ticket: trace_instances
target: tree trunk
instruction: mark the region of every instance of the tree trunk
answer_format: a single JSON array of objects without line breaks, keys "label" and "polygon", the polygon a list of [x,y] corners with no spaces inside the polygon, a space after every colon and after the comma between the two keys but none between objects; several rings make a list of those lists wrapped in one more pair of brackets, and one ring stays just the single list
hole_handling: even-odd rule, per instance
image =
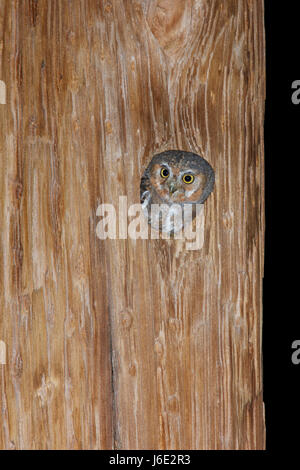
[{"label": "tree trunk", "polygon": [[[265,90],[263,0],[0,0],[0,78],[6,86],[6,104],[0,104],[0,222],[1,226],[0,279],[0,339],[6,347],[6,364],[0,365],[0,398],[1,404],[0,449],[264,449],[265,442],[261,344],[264,223],[263,127]],[[182,240],[99,239],[95,230],[99,221],[96,212],[100,203],[111,203],[118,208],[119,196],[128,196],[128,206],[139,201],[139,186],[142,173],[154,154],[171,148],[198,152],[213,166],[216,174],[215,190],[204,205],[204,237],[202,249],[188,251]]]}]

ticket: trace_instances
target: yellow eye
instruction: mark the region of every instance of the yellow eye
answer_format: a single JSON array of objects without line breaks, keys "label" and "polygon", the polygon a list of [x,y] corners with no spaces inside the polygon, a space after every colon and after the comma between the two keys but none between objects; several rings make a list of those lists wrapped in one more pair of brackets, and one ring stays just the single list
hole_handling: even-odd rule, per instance
[{"label": "yellow eye", "polygon": [[162,178],[166,179],[169,175],[169,172],[167,168],[163,167],[161,170],[160,174]]},{"label": "yellow eye", "polygon": [[193,183],[194,179],[194,175],[190,174],[185,174],[183,177],[183,179],[184,183],[189,184]]}]

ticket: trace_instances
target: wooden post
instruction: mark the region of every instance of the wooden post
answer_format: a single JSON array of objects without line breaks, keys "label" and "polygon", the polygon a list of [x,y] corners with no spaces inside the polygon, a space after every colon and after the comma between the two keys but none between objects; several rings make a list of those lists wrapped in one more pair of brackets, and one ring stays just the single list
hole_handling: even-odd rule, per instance
[{"label": "wooden post", "polygon": [[[0,398],[1,404],[0,449],[264,449],[265,440],[261,358],[262,294],[264,226],[263,193],[263,127],[265,90],[263,0],[72,0],[2,0],[0,7],[0,78],[6,85],[6,104],[0,104],[0,228],[0,339],[6,346],[6,364],[0,364]],[[98,239],[96,229],[99,219],[96,214],[100,202],[118,205],[120,196],[127,196],[128,204],[139,203],[139,181],[153,154],[170,148],[197,152],[208,160],[216,172],[215,190],[204,206],[204,240],[201,250],[187,250],[181,240]]]}]

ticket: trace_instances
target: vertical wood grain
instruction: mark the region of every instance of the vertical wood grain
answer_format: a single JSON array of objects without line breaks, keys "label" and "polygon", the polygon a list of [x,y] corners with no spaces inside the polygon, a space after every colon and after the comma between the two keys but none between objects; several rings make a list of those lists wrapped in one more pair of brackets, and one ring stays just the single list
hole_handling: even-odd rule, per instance
[{"label": "vertical wood grain", "polygon": [[[262,392],[261,343],[264,222],[263,127],[265,86],[263,0],[71,0],[0,0],[0,78],[7,86],[6,104],[0,104],[0,226],[0,338],[7,346],[7,365],[0,365],[0,398],[1,402],[0,449],[263,449],[265,444],[264,411]],[[98,240],[96,210],[100,203],[118,204],[120,196],[128,196],[128,204],[138,203],[140,178],[153,154],[174,147],[202,154],[216,171],[216,189],[205,204],[204,244],[200,251],[187,251],[183,242],[174,240]]]}]

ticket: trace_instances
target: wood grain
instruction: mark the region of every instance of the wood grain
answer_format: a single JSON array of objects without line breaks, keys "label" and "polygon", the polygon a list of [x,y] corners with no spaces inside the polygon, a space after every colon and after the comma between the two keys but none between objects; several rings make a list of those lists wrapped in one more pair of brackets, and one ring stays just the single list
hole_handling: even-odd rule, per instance
[{"label": "wood grain", "polygon": [[[263,0],[71,0],[0,0],[0,78],[7,86],[6,104],[0,104],[0,227],[0,338],[7,346],[7,365],[0,365],[0,398],[1,402],[0,449],[264,449],[265,441],[261,346],[264,221],[263,127],[265,90]],[[128,196],[128,204],[138,203],[140,178],[153,154],[173,147],[202,154],[216,170],[216,187],[205,205],[204,245],[200,251],[188,251],[180,240],[99,240],[96,234],[98,204],[119,202],[119,196]]]}]

